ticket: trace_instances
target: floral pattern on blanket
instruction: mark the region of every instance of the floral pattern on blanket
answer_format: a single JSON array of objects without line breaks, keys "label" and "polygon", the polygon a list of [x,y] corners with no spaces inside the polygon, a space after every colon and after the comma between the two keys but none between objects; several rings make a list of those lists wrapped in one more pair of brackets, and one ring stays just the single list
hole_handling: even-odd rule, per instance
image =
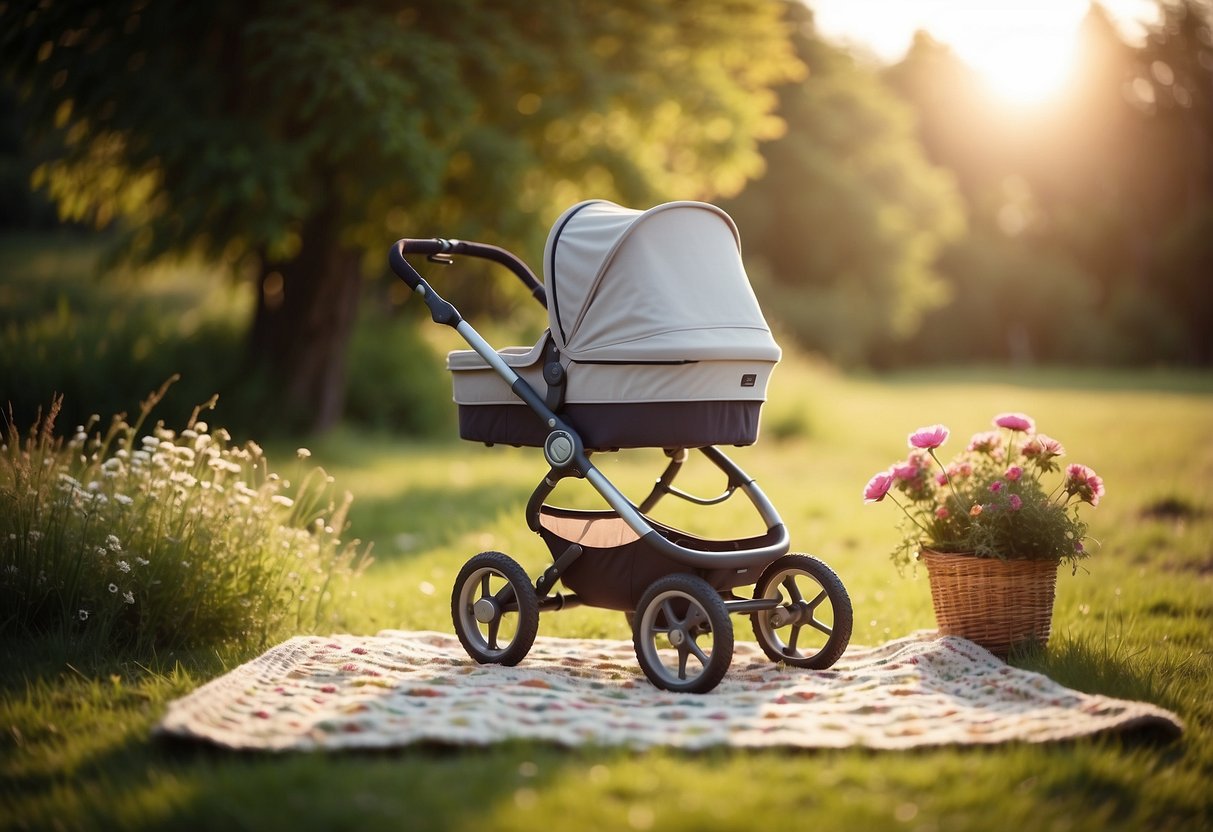
[{"label": "floral pattern on blanket", "polygon": [[467,658],[455,637],[432,632],[384,631],[375,636],[295,637],[173,703],[156,730],[161,734],[204,740],[234,749],[295,750],[396,747],[419,743],[478,746],[512,739],[535,740],[570,746],[587,744],[695,749],[712,746],[861,747],[881,749],[1062,740],[1109,731],[1148,728],[1172,738],[1183,731],[1177,716],[1157,706],[1071,691],[1042,675],[1010,667],[977,645],[959,638],[918,633],[875,647],[852,647],[832,670],[812,671],[771,664],[754,643],[738,642],[730,672],[712,694],[668,694],[651,686],[638,668],[631,642],[540,637],[519,667],[479,665]]}]

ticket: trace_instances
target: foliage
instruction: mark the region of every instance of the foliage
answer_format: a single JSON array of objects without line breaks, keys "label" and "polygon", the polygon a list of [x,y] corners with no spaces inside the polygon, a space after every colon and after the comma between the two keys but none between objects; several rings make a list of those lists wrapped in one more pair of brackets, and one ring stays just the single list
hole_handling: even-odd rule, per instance
[{"label": "foliage", "polygon": [[231,639],[258,646],[301,628],[319,625],[332,605],[347,598],[350,581],[367,562],[356,542],[341,541],[350,500],[331,502],[328,476],[318,468],[307,473],[295,488],[270,469],[267,458],[255,442],[236,447],[222,428],[211,430],[194,416],[179,434],[159,424],[141,436],[144,421],[167,388],[167,384],[146,400],[134,425],[117,416],[103,432],[90,419],[67,443],[53,435],[58,402],[24,435],[10,422],[0,460],[0,598],[7,615],[0,625],[5,632],[63,632],[108,648],[131,645],[138,649],[209,645]]},{"label": "foliage", "polygon": [[[1100,4],[1092,4],[1081,26],[1073,79],[1056,98],[1033,108],[1001,107],[951,49],[921,32],[903,59],[881,73],[892,89],[915,110],[918,136],[929,159],[954,173],[970,223],[970,236],[945,251],[937,269],[951,291],[946,303],[925,319],[921,331],[901,350],[878,356],[882,364],[964,360],[973,356],[1015,361],[1052,362],[1097,361],[1113,364],[1186,363],[1208,366],[1213,355],[1208,336],[1213,298],[1207,278],[1207,216],[1213,203],[1213,97],[1213,7],[1205,0],[1158,0],[1158,20],[1140,46],[1127,44],[1113,19]],[[1053,325],[1058,318],[1081,322],[1082,334]],[[1026,302],[992,300],[1015,287]]]},{"label": "foliage", "polygon": [[[966,448],[945,466],[935,453],[950,433],[942,424],[922,428],[909,435],[908,444],[913,450],[907,459],[872,477],[864,491],[866,502],[881,502],[887,495],[902,509],[904,538],[892,555],[899,567],[911,561],[922,548],[986,558],[1066,561],[1073,564],[1088,555],[1084,543],[1088,526],[1078,513],[1081,503],[1097,506],[1104,493],[1104,481],[1085,465],[1069,464],[1061,481],[1051,490],[1041,478],[1061,470],[1056,460],[1065,453],[1059,441],[1035,431],[1035,421],[1023,414],[1005,413],[994,418],[994,426],[1006,429],[975,434]],[[907,501],[904,505],[890,491],[895,487]]]},{"label": "foliage", "polygon": [[799,343],[848,366],[870,362],[876,354],[895,348],[918,329],[924,313],[944,302],[947,293],[934,264],[943,245],[964,230],[961,206],[950,174],[926,161],[914,130],[913,112],[845,51],[821,41],[812,27],[811,14],[802,4],[792,4],[788,14],[796,24],[792,43],[810,71],[806,79],[779,87],[779,113],[788,123],[787,135],[764,146],[767,173],[727,207],[739,224],[760,300]]},{"label": "foliage", "polygon": [[770,86],[803,71],[788,46],[778,2],[746,0],[705,8],[673,0],[594,0],[577,4],[485,3],[472,0],[331,3],[324,0],[183,4],[157,0],[128,5],[69,0],[53,3],[16,2],[0,5],[0,68],[13,77],[24,100],[24,115],[35,128],[63,138],[62,152],[35,171],[34,182],[56,198],[63,217],[104,226],[122,218],[123,253],[140,261],[188,251],[257,272],[248,355],[259,367],[272,405],[323,429],[340,418],[346,350],[356,320],[357,286],[366,254],[381,272],[387,246],[397,237],[462,237],[535,251],[546,222],[572,202],[592,195],[636,203],[737,192],[762,167],[756,144],[781,130]]},{"label": "foliage", "polygon": [[[291,432],[278,409],[264,407],[259,391],[264,379],[251,371],[242,350],[241,335],[250,315],[248,299],[224,270],[189,261],[134,274],[120,269],[99,280],[97,266],[102,243],[87,234],[4,236],[0,247],[0,409],[10,408],[18,425],[29,425],[51,394],[62,396],[59,424],[80,425],[93,413],[118,413],[173,374],[182,377],[156,411],[167,424],[183,424],[194,405],[219,392],[215,416],[235,437],[267,439]],[[446,435],[451,417],[449,381],[434,350],[424,342],[413,318],[421,310],[407,306],[392,315],[389,301],[372,295],[364,307],[349,352],[350,397],[347,418],[352,425],[371,425],[412,437]]]}]

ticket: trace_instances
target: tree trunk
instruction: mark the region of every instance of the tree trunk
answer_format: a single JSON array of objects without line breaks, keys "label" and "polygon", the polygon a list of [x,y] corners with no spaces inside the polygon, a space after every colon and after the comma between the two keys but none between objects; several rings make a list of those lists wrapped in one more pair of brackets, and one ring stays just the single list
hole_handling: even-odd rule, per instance
[{"label": "tree trunk", "polygon": [[257,305],[248,343],[248,364],[263,386],[259,397],[266,405],[262,412],[280,426],[317,432],[333,427],[342,417],[346,390],[346,355],[356,318],[360,289],[360,253],[340,245],[335,206],[326,207],[304,222],[300,254],[286,263],[263,263],[257,294]]}]

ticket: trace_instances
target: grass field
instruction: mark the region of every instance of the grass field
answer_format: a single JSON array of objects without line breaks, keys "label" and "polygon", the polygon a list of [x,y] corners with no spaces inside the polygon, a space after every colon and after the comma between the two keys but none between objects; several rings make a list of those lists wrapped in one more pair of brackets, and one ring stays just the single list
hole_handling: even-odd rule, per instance
[{"label": "grass field", "polygon": [[[1088,519],[1102,545],[1076,575],[1060,574],[1050,650],[1012,660],[1084,691],[1150,701],[1176,711],[1187,724],[1184,739],[1168,745],[1109,738],[1038,747],[1015,745],[981,750],[652,753],[593,748],[570,751],[519,742],[485,750],[420,749],[336,755],[240,755],[152,740],[148,733],[168,702],[258,652],[246,647],[119,659],[90,655],[52,638],[0,641],[0,828],[440,829],[759,829],[796,825],[824,829],[1203,829],[1213,821],[1213,376],[1193,373],[942,371],[885,378],[852,378],[793,359],[777,370],[760,443],[733,456],[771,495],[793,533],[794,549],[824,557],[844,579],[855,605],[855,644],[871,644],[934,625],[925,574],[899,574],[887,557],[896,540],[895,506],[862,504],[861,490],[870,475],[904,455],[906,434],[923,423],[946,422],[958,443],[1000,411],[1023,410],[1068,448],[1067,460],[1088,463],[1104,477],[1109,493]],[[467,556],[488,548],[507,551],[535,573],[547,556],[521,518],[529,491],[546,470],[539,452],[448,442],[413,444],[386,436],[342,430],[312,445],[313,456],[353,493],[352,532],[373,543],[376,562],[361,579],[358,604],[344,610],[331,629],[368,634],[385,627],[449,630],[449,585]],[[623,615],[583,608],[544,616],[541,635],[628,637]],[[737,536],[755,525],[742,506],[713,509],[668,508],[658,516],[705,533]],[[659,453],[598,457],[601,467],[627,494],[640,497],[660,469]],[[721,490],[713,471],[687,471],[682,480],[704,494]],[[565,504],[591,504],[591,494],[561,488]],[[289,459],[294,449],[269,447],[270,459]]]}]

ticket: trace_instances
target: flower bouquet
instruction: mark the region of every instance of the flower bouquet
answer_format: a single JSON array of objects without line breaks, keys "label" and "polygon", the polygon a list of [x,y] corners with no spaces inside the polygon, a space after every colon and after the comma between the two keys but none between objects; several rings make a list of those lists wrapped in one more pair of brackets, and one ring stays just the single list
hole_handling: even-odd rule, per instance
[{"label": "flower bouquet", "polygon": [[997,430],[974,434],[966,448],[945,464],[936,453],[950,435],[943,424],[921,428],[908,436],[909,457],[872,477],[864,490],[865,503],[890,499],[902,509],[902,539],[892,554],[900,569],[917,558],[926,564],[941,632],[969,637],[1003,655],[1017,641],[1047,642],[1058,564],[1068,562],[1076,571],[1078,561],[1087,556],[1087,525],[1079,513],[1084,505],[1097,506],[1105,492],[1103,480],[1084,464],[1070,464],[1063,472],[1059,460],[1065,453],[1060,442],[1035,430],[1034,420],[1021,413],[1003,413],[992,421]]}]

